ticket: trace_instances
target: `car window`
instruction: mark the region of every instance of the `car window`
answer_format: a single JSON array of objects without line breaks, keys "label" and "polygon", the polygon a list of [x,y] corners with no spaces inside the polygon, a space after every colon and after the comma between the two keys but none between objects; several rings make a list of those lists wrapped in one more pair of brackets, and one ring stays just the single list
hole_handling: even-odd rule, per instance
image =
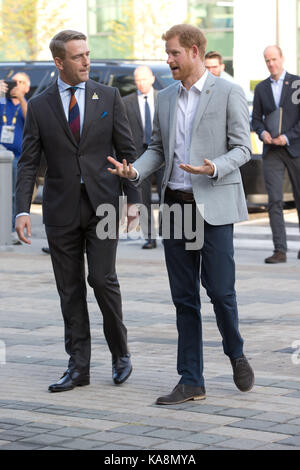
[{"label": "car window", "polygon": [[125,96],[136,91],[136,86],[134,80],[133,73],[125,72],[121,72],[117,73],[111,72],[109,76],[109,79],[107,84],[110,86],[116,87],[119,89],[121,96]]},{"label": "car window", "polygon": [[108,79],[108,71],[107,67],[96,64],[91,64],[89,78],[97,82],[102,83],[107,83]]},{"label": "car window", "polygon": [[171,72],[167,71],[154,71],[155,77],[156,75],[156,80],[159,84],[160,86],[156,88],[164,88],[170,85],[175,82],[175,81],[172,76]]}]

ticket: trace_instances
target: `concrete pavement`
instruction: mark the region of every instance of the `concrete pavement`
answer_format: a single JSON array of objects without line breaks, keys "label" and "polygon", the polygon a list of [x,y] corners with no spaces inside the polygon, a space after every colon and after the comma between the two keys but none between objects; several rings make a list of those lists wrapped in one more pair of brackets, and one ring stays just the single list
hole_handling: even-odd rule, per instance
[{"label": "concrete pavement", "polygon": [[191,402],[171,407],[160,407],[155,405],[156,398],[170,391],[178,381],[176,370],[176,349],[177,337],[174,308],[171,301],[161,241],[156,250],[141,250],[141,240],[120,240],[118,252],[118,273],[122,292],[125,318],[134,370],[128,382],[119,387],[113,385],[111,379],[111,358],[103,336],[101,316],[91,290],[88,293],[92,338],[91,385],[68,392],[56,394],[47,393],[48,385],[59,378],[65,369],[67,361],[63,344],[63,325],[49,256],[42,253],[41,248],[46,245],[40,206],[33,205],[33,246],[14,246],[0,249],[0,378],[0,449],[68,449],[118,451],[157,450],[255,449],[300,450],[300,260],[296,259],[300,244],[294,210],[286,214],[290,249],[287,263],[273,266],[264,264],[262,260],[272,252],[268,221],[263,218],[237,225],[235,229],[237,276],[236,286],[238,295],[241,333],[245,340],[245,352],[255,370],[256,384],[251,393],[241,393],[234,387],[230,362],[224,354],[212,307],[202,290],[202,307],[207,400],[200,402]]}]

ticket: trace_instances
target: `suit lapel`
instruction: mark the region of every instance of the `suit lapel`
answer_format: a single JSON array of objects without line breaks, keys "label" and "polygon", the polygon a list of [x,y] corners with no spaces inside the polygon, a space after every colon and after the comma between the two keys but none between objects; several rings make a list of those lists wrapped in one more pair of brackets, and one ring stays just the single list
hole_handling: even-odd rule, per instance
[{"label": "suit lapel", "polygon": [[267,97],[269,100],[271,104],[273,109],[275,110],[276,108],[276,106],[272,89],[271,82],[270,78],[268,79],[267,80],[265,89]]},{"label": "suit lapel", "polygon": [[136,115],[137,121],[142,131],[143,131],[143,128],[141,115],[138,101],[138,97],[137,92],[133,98],[132,103],[132,104],[135,115]]},{"label": "suit lapel", "polygon": [[180,81],[174,86],[174,90],[171,95],[169,103],[169,154],[171,159],[173,159],[175,146],[176,132],[176,113],[179,94]]},{"label": "suit lapel", "polygon": [[282,107],[284,103],[285,97],[286,99],[288,89],[290,88],[291,82],[291,78],[289,74],[287,72],[286,74],[283,83],[281,96],[280,101],[280,102],[279,106]]},{"label": "suit lapel", "polygon": [[66,134],[69,139],[77,146],[78,145],[70,129],[64,110],[58,88],[57,81],[49,88],[48,92],[47,99],[50,106],[53,109],[55,116],[58,120],[63,130]]},{"label": "suit lapel", "polygon": [[99,91],[94,83],[90,80],[86,81],[85,100],[85,104],[84,121],[81,135],[80,144],[83,142],[87,135],[88,130],[91,122],[97,118],[101,119],[101,115],[105,110],[105,98],[104,94]]},{"label": "suit lapel", "polygon": [[215,82],[215,78],[210,74],[209,73],[205,81],[201,94],[198,108],[196,112],[193,126],[192,131],[192,139],[194,134],[194,133],[202,118],[204,112],[212,96],[214,90]]}]

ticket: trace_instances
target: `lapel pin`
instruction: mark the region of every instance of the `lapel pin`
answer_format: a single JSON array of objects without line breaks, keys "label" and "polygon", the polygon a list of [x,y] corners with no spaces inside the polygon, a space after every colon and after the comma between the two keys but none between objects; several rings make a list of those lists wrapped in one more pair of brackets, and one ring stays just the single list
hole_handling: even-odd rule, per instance
[{"label": "lapel pin", "polygon": [[99,98],[96,92],[95,91],[92,97],[92,100],[98,100]]}]

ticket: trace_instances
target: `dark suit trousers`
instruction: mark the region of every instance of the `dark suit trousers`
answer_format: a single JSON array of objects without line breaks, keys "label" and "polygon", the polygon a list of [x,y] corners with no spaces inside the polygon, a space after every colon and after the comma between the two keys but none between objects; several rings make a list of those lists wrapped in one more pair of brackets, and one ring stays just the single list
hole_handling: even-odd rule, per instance
[{"label": "dark suit trousers", "polygon": [[[172,297],[176,310],[178,337],[177,370],[181,377],[180,383],[198,386],[204,386],[203,369],[203,349],[200,292],[200,269],[201,271],[201,282],[212,302],[218,327],[223,340],[223,349],[225,354],[232,358],[240,357],[243,352],[243,342],[238,327],[238,314],[235,289],[235,268],[233,246],[233,225],[212,226],[204,221],[204,243],[201,250],[185,250],[186,238],[176,239],[172,236],[173,221],[171,216],[171,239],[164,239],[164,245],[166,261]],[[196,206],[193,202],[193,230],[195,230],[195,216]],[[166,199],[166,203],[171,204],[175,202]]]},{"label": "dark suit trousers", "polygon": [[284,147],[279,147],[268,151],[262,159],[263,167],[263,171],[268,198],[268,209],[271,229],[273,238],[274,250],[283,252],[287,252],[287,245],[286,232],[283,211],[283,179],[286,168],[292,185],[294,197],[299,219],[300,209],[300,157],[291,157]]},{"label": "dark suit trousers", "polygon": [[[143,234],[145,239],[149,240],[152,239],[156,239],[156,232],[155,227],[154,216],[151,204],[152,198],[152,174],[149,177],[142,181],[141,185],[142,203],[147,210],[145,214],[142,211],[141,214],[140,221]],[[155,172],[154,174],[156,182],[159,199],[160,200],[162,180],[163,179],[164,169],[162,168]],[[145,217],[147,214],[147,218]]]},{"label": "dark suit trousers", "polygon": [[120,289],[115,269],[117,240],[113,239],[99,240],[96,234],[96,226],[99,220],[91,206],[86,190],[82,187],[80,205],[76,218],[70,226],[57,227],[53,226],[46,226],[46,230],[57,288],[60,297],[62,313],[65,326],[65,345],[66,351],[70,357],[69,368],[75,368],[85,373],[89,373],[91,349],[90,329],[87,302],[87,292],[85,276],[85,267],[84,248],[86,252],[88,271],[88,282],[93,289],[97,301],[103,316],[103,328],[105,337],[112,355],[117,356],[124,356],[127,352],[127,332],[122,320],[122,310]]}]

